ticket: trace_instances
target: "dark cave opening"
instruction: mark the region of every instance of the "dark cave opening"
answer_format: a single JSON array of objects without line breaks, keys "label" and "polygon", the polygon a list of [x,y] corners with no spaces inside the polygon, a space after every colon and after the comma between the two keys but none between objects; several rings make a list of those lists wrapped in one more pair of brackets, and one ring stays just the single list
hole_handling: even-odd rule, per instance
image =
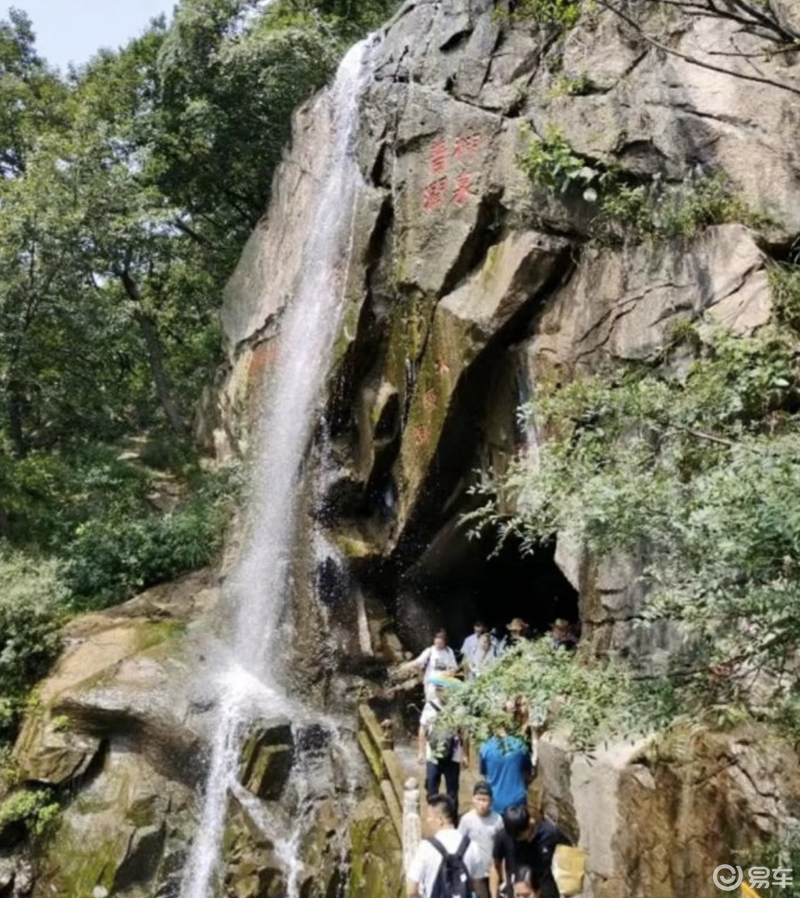
[{"label": "dark cave opening", "polygon": [[421,632],[440,625],[447,629],[452,646],[459,649],[465,636],[471,634],[474,620],[481,619],[501,638],[506,635],[506,625],[515,618],[522,618],[529,626],[529,636],[546,634],[555,618],[564,618],[574,624],[579,621],[578,594],[555,563],[555,545],[543,546],[532,552],[524,552],[518,540],[509,539],[498,549],[495,534],[486,534],[478,539],[469,539],[466,529],[450,522],[437,535],[428,549],[401,581],[400,600],[402,606],[400,618],[409,622],[409,636],[414,644],[428,644],[433,633]]}]

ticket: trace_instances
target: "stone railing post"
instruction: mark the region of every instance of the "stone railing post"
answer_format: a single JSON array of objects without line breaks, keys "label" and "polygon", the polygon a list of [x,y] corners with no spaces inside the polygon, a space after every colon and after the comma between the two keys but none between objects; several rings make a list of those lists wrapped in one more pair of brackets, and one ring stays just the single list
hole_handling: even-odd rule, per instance
[{"label": "stone railing post", "polygon": [[402,842],[404,869],[406,876],[421,840],[420,795],[419,785],[416,779],[412,777],[406,780],[403,799],[403,827]]}]

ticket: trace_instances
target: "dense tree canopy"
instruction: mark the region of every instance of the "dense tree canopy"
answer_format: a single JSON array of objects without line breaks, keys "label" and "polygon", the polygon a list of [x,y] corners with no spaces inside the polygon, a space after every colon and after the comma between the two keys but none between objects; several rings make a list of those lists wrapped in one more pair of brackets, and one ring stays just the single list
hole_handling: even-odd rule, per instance
[{"label": "dense tree canopy", "polygon": [[[14,8],[0,24],[0,578],[16,583],[17,600],[0,613],[0,666],[14,663],[13,690],[0,710],[0,727],[11,719],[27,678],[37,675],[56,642],[51,639],[27,662],[24,620],[32,620],[30,638],[36,644],[66,607],[105,604],[209,560],[219,543],[232,483],[230,475],[202,476],[193,457],[190,434],[194,406],[220,359],[218,316],[222,288],[252,227],[267,208],[273,174],[290,135],[292,110],[328,81],[347,47],[388,15],[394,0],[283,0],[268,7],[256,0],[181,0],[171,23],[158,18],[119,52],[103,51],[83,67],[62,75],[38,55],[32,23]],[[184,501],[164,516],[148,498],[157,479],[172,478]]]}]

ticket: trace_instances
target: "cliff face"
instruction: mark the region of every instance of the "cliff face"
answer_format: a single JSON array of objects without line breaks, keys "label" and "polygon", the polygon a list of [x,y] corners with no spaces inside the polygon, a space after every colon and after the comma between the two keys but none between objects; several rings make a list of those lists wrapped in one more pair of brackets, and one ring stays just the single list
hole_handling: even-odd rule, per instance
[{"label": "cliff face", "polygon": [[[459,631],[476,611],[501,625],[517,613],[541,628],[558,613],[580,616],[589,651],[621,653],[644,672],[659,672],[684,644],[680,626],[642,622],[642,592],[635,560],[585,558],[565,532],[553,548],[524,563],[506,554],[487,561],[489,547],[467,542],[457,520],[472,507],[469,488],[533,439],[516,420],[516,409],[536,382],[562,382],[626,362],[655,360],[677,324],[707,318],[740,333],[752,333],[771,319],[767,267],[800,233],[799,68],[795,54],[763,55],[765,38],[736,22],[647,5],[627,5],[622,17],[602,8],[585,14],[565,36],[507,16],[489,0],[406,3],[385,33],[373,82],[363,100],[358,155],[365,183],[354,227],[346,316],[324,405],[334,472],[329,474],[324,516],[330,540],[349,561],[351,595],[366,600],[374,652],[388,651],[381,615],[393,616],[404,640],[416,649],[439,623]],[[616,746],[590,763],[553,742],[543,746],[542,805],[590,849],[591,895],[666,896],[703,893],[714,867],[769,837],[798,815],[797,754],[768,734],[751,731],[728,734],[684,734],[674,746]],[[320,174],[316,161],[319,121],[313,104],[297,115],[293,145],[283,166],[271,214],[254,235],[226,297],[225,317],[231,368],[218,406],[206,417],[208,438],[226,449],[246,440],[246,420],[234,416],[272,364],[271,338],[302,262],[288,233],[309,226]],[[532,187],[517,163],[527,141],[523,124],[543,135],[554,124],[574,151],[594,164],[643,182],[657,175],[665,183],[695,182],[723,171],[742,201],[763,222],[757,231],[737,222],[708,226],[689,239],[626,240],[612,247],[592,240],[592,204]],[[797,12],[789,3],[772,5],[789,25]],[[356,623],[356,599],[339,614]]]},{"label": "cliff face", "polygon": [[[319,398],[324,423],[310,464],[325,472],[306,504],[324,528],[330,552],[325,563],[304,544],[297,553],[293,605],[297,682],[322,698],[354,683],[335,671],[335,655],[360,671],[400,650],[388,622],[395,621],[406,644],[416,649],[439,623],[458,631],[477,610],[499,625],[519,614],[542,629],[555,615],[580,616],[589,651],[622,653],[643,670],[658,670],[683,643],[678,626],[644,624],[636,563],[627,557],[601,563],[580,553],[564,533],[553,548],[522,562],[513,550],[488,560],[490,545],[469,542],[457,522],[474,501],[468,489],[534,439],[517,421],[516,409],[535,383],[654,358],[675,325],[707,313],[742,333],[759,328],[772,314],[765,266],[800,233],[800,66],[792,52],[757,57],[764,42],[733,22],[629,5],[648,38],[610,11],[593,11],[563,36],[503,15],[504,4],[483,0],[409,1],[385,30],[373,79],[364,97],[357,152],[364,183],[354,221],[343,321],[327,389]],[[208,739],[208,708],[221,698],[197,690],[216,604],[216,578],[201,577],[73,627],[69,651],[47,684],[17,748],[23,780],[70,790],[69,804],[56,834],[34,855],[0,845],[0,894],[22,895],[36,893],[86,894],[96,887],[121,895],[175,895],[196,811],[198,760]],[[590,760],[550,740],[541,748],[541,804],[590,851],[589,896],[656,898],[705,893],[712,871],[798,815],[797,757],[790,747],[761,732],[686,734],[671,745],[614,746]],[[304,264],[302,236],[313,226],[329,124],[325,93],[297,112],[292,145],[276,178],[270,212],[255,231],[227,291],[223,313],[229,363],[205,402],[197,434],[219,456],[243,451],[276,355],[275,336]],[[676,182],[723,170],[749,206],[771,222],[758,234],[739,222],[709,227],[691,239],[598,245],[590,239],[592,205],[532,188],[517,164],[526,123],[542,135],[554,123],[577,153],[605,167]],[[244,806],[232,800],[224,851],[231,873],[223,887],[238,898],[280,892],[282,868]],[[351,895],[380,894],[383,866],[398,844],[370,800],[354,815],[355,866],[368,886],[351,883]],[[337,883],[334,797],[320,790],[318,841],[305,847],[310,871],[303,895],[321,894]],[[249,746],[286,756],[285,720]],[[273,769],[285,814],[293,800],[283,772]],[[773,4],[788,21],[798,16],[789,0]],[[319,764],[331,763],[318,745]]]}]

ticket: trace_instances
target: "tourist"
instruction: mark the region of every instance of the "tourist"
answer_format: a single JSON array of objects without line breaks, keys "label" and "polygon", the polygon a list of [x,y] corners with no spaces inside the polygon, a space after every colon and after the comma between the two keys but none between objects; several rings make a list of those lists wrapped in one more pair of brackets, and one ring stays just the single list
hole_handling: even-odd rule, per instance
[{"label": "tourist", "polygon": [[515,875],[513,886],[513,892],[514,898],[540,898],[539,883],[539,879],[531,868],[527,867],[520,867]]},{"label": "tourist", "polygon": [[428,802],[427,822],[430,831],[435,832],[434,836],[421,842],[408,869],[407,898],[429,898],[433,893],[445,857],[462,856],[464,868],[469,879],[468,892],[475,891],[475,882],[482,868],[480,850],[469,838],[461,834],[455,827],[457,817],[454,805],[447,796],[435,795]]},{"label": "tourist", "polygon": [[550,642],[553,649],[558,650],[571,650],[575,648],[577,641],[569,621],[563,618],[558,618],[551,624]]},{"label": "tourist", "polygon": [[508,634],[502,641],[500,645],[498,654],[500,655],[524,642],[528,636],[529,625],[525,621],[516,616],[506,627]]},{"label": "tourist", "polygon": [[505,895],[510,898],[512,887],[523,868],[530,868],[536,881],[539,881],[539,898],[560,898],[560,894],[552,873],[552,861],[556,846],[560,844],[571,845],[570,841],[554,823],[545,819],[534,819],[525,804],[509,806],[503,814],[504,828],[495,836],[493,856],[496,870],[501,882],[506,882]]},{"label": "tourist", "polygon": [[476,620],[473,625],[473,633],[465,638],[461,650],[462,661],[468,662],[477,649],[482,636],[488,634],[491,642],[495,642],[492,636],[488,631],[488,629],[484,621],[480,620]]},{"label": "tourist", "polygon": [[496,647],[490,633],[484,632],[480,636],[476,647],[469,656],[465,656],[466,680],[474,680],[499,659],[497,654]]},{"label": "tourist", "polygon": [[459,831],[477,845],[481,854],[481,866],[477,874],[475,892],[478,898],[490,898],[489,880],[493,857],[494,837],[503,827],[502,817],[491,809],[492,791],[490,784],[481,780],[475,786],[473,792],[473,809],[463,816],[459,824]]},{"label": "tourist", "polygon": [[[509,734],[505,727],[499,727],[496,735],[489,739],[481,746],[479,756],[479,770],[489,783],[493,793],[492,810],[501,815],[509,806],[523,804],[527,801],[527,789],[533,773],[530,748],[521,738]],[[517,710],[517,701],[510,701],[505,709],[512,717]]]},{"label": "tourist", "polygon": [[455,674],[459,666],[454,652],[447,644],[447,634],[445,630],[438,630],[434,637],[433,644],[427,648],[416,658],[406,663],[401,669],[409,669],[413,668],[424,671],[423,682],[427,690],[434,673],[448,673]]},{"label": "tourist", "polygon": [[438,794],[443,779],[446,793],[457,811],[461,763],[466,763],[466,753],[459,732],[437,725],[437,719],[441,713],[446,702],[448,689],[459,686],[461,681],[435,673],[430,685],[432,693],[426,702],[421,715],[418,737],[418,762],[426,765],[426,793],[429,800]]}]

